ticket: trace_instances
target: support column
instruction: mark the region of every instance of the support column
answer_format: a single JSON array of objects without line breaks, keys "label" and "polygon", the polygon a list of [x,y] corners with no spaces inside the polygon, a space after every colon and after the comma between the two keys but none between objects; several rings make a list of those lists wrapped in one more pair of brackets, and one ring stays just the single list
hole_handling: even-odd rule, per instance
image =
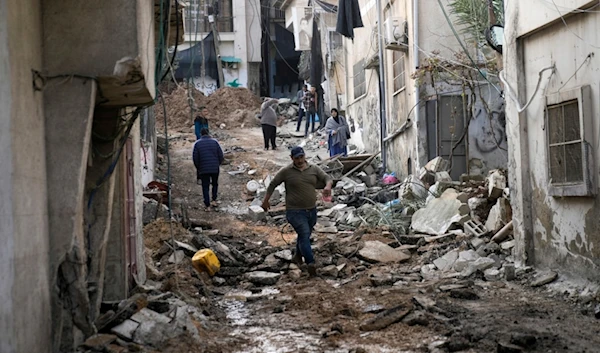
[{"label": "support column", "polygon": [[[44,91],[44,99],[46,134],[46,152],[50,249],[50,282],[52,286],[52,315],[53,321],[54,351],[75,350],[80,335],[91,335],[96,331],[89,317],[89,303],[87,289],[87,255],[83,224],[84,187],[90,143],[91,127],[96,95],[96,83],[90,79],[73,78]],[[65,315],[71,316],[72,320],[64,320]]]}]

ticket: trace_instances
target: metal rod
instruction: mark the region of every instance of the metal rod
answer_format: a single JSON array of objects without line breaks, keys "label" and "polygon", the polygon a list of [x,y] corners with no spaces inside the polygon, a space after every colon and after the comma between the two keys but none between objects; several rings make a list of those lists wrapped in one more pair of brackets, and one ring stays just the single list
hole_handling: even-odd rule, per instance
[{"label": "metal rod", "polygon": [[382,162],[383,172],[387,171],[387,151],[384,141],[387,135],[386,116],[386,76],[384,51],[384,40],[383,25],[382,18],[383,20],[381,0],[377,0],[376,4],[377,6],[378,30],[378,36],[379,76],[380,104],[380,143]]}]

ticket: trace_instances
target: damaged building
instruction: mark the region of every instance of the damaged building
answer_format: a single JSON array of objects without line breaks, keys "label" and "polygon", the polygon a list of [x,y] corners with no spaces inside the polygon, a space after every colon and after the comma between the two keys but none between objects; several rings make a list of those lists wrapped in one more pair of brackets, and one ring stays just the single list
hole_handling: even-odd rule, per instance
[{"label": "damaged building", "polygon": [[183,33],[180,7],[173,1],[139,1],[84,3],[69,1],[1,1],[0,6],[0,147],[1,220],[0,235],[3,245],[0,251],[0,318],[0,352],[72,352],[85,338],[94,335],[101,301],[126,299],[132,285],[145,280],[142,228],[140,117],[142,108],[154,104],[155,84],[160,79],[156,63],[164,61],[165,46],[180,40],[175,33]]}]

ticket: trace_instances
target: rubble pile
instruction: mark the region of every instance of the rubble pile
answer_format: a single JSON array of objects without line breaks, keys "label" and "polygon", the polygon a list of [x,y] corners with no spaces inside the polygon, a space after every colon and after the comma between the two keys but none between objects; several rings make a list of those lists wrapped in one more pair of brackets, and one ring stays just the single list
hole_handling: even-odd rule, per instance
[{"label": "rubble pile", "polygon": [[[193,104],[198,107],[205,106],[209,109],[209,117],[215,130],[216,128],[227,129],[238,128],[242,126],[258,126],[259,122],[256,116],[260,110],[261,100],[249,90],[245,88],[239,88],[225,87],[219,89],[207,97],[201,92],[193,88]],[[174,90],[169,94],[163,93],[164,100],[166,106],[169,128],[179,131],[188,131],[193,125],[193,118],[190,109],[190,104],[188,90],[180,86]],[[164,129],[164,113],[162,104],[159,103],[154,105],[154,112],[156,119],[156,127],[161,130]]]}]

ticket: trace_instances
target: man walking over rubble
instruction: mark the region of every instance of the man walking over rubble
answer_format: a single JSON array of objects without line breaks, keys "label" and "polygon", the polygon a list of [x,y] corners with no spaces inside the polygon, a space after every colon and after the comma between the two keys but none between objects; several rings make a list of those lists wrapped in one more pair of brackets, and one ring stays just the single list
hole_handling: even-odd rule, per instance
[{"label": "man walking over rubble", "polygon": [[208,129],[204,128],[201,131],[201,138],[196,141],[193,150],[193,160],[197,173],[197,180],[202,186],[204,202],[207,211],[209,211],[211,205],[209,189],[212,183],[212,206],[217,207],[218,182],[220,167],[224,159],[223,151],[219,143],[209,135]]},{"label": "man walking over rubble", "polygon": [[313,85],[310,90],[305,93],[304,98],[304,104],[306,111],[306,117],[307,117],[305,129],[305,137],[308,137],[309,125],[312,124],[311,133],[315,133],[315,124],[317,108],[317,96],[316,89]]},{"label": "man walking over rubble", "polygon": [[269,149],[269,143],[270,143],[272,150],[276,150],[277,117],[277,114],[273,107],[275,105],[278,103],[278,99],[266,98],[261,107],[261,124],[262,128],[265,147],[265,151]]},{"label": "man walking over rubble", "polygon": [[196,138],[198,141],[201,137],[201,133],[202,129],[207,129],[205,130],[209,131],[209,127],[207,118],[208,114],[208,109],[204,106],[203,106],[198,109],[193,109],[200,112],[200,114],[196,116],[194,120],[194,125]]},{"label": "man walking over rubble", "polygon": [[308,271],[311,276],[316,276],[316,267],[310,243],[310,236],[317,221],[316,200],[316,190],[320,185],[324,185],[323,197],[331,196],[332,180],[322,169],[315,165],[307,163],[303,147],[296,146],[291,151],[292,163],[279,171],[269,185],[262,206],[266,212],[270,206],[269,200],[275,189],[280,183],[285,183],[286,218],[298,235],[296,245],[296,250],[292,262],[298,265],[302,264],[303,258],[307,265]]},{"label": "man walking over rubble", "polygon": [[297,125],[296,132],[299,132],[301,126],[302,120],[305,114],[304,97],[307,91],[307,85],[303,85],[302,89],[297,92],[297,102],[299,106],[298,115],[298,120]]}]

